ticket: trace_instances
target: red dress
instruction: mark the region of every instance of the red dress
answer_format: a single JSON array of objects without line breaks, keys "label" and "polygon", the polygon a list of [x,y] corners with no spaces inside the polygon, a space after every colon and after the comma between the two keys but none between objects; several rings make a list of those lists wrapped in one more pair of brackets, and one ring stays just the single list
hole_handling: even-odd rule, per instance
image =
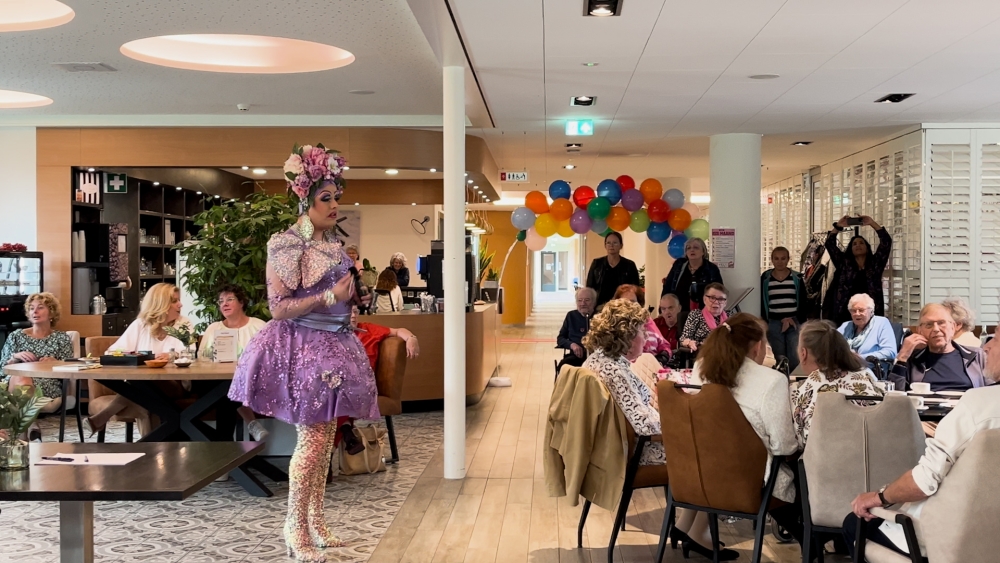
[{"label": "red dress", "polygon": [[667,327],[666,322],[662,317],[655,317],[654,322],[661,334],[667,341],[670,345],[672,350],[676,350],[678,347],[678,339],[679,335],[678,333],[679,323],[672,327]]},{"label": "red dress", "polygon": [[370,362],[372,368],[374,371],[377,362],[380,344],[384,340],[390,336],[390,329],[382,326],[369,323],[359,322],[358,325],[359,330],[356,333],[364,348]]}]

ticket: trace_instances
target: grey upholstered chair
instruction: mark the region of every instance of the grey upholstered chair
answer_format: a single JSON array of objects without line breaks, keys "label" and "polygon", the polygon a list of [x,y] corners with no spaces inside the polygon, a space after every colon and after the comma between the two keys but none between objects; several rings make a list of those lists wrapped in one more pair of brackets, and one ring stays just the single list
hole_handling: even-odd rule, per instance
[{"label": "grey upholstered chair", "polygon": [[[917,519],[892,510],[876,509],[872,512],[884,519],[894,519],[906,528],[910,522],[915,533],[909,535],[910,553],[922,548],[930,563],[956,563],[997,561],[1000,553],[1000,534],[996,533],[993,524],[1000,519],[1000,489],[996,485],[996,469],[1000,464],[1000,428],[978,432],[943,480],[938,491],[925,502]],[[875,544],[866,544],[864,540],[864,526],[859,526],[858,561],[864,559],[871,563],[911,563],[915,558],[904,556]]]},{"label": "grey upholstered chair", "polygon": [[894,480],[916,465],[924,449],[924,434],[915,408],[906,396],[889,396],[875,406],[861,407],[839,392],[823,392],[818,396],[804,453],[798,462],[803,510],[804,534],[802,549],[803,561],[807,563],[809,551],[816,548],[822,561],[822,542],[814,543],[825,535],[842,533],[842,523],[851,510],[851,503],[858,494],[874,490]]}]

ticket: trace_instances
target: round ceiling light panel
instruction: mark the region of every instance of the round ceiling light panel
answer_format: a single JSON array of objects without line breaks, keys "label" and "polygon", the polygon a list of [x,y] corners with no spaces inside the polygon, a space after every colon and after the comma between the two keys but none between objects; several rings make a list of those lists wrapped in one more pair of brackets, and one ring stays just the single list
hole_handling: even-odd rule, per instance
[{"label": "round ceiling light panel", "polygon": [[302,40],[264,36],[227,34],[195,34],[152,37],[128,42],[120,48],[121,53],[136,60],[167,67],[214,72],[262,74],[275,74],[313,72],[334,69],[351,64],[356,59],[352,53],[333,46]]},{"label": "round ceiling light panel", "polygon": [[37,30],[59,26],[69,22],[74,18],[75,12],[68,6],[56,0],[0,0],[0,32],[23,31]]},{"label": "round ceiling light panel", "polygon": [[45,106],[53,103],[53,99],[43,96],[29,93],[6,90],[0,90],[0,109],[29,108]]}]

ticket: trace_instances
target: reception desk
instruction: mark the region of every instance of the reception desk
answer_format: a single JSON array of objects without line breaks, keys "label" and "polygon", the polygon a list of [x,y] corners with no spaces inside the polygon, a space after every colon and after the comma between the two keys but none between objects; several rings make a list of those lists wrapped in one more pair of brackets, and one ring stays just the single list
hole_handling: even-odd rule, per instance
[{"label": "reception desk", "polygon": [[[440,400],[444,398],[444,315],[411,310],[363,317],[361,322],[369,322],[392,328],[406,328],[419,338],[420,354],[419,358],[407,360],[402,397],[402,401]],[[469,404],[478,402],[499,364],[500,319],[495,304],[474,306],[474,311],[466,313],[465,347],[466,355],[466,393]]]}]

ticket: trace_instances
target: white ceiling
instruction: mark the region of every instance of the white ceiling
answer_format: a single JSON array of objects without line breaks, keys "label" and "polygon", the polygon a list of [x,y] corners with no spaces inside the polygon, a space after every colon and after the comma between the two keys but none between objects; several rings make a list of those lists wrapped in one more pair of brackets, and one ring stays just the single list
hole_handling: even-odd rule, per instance
[{"label": "white ceiling", "polygon": [[[1000,3],[993,0],[747,0],[625,0],[620,18],[582,17],[582,0],[506,0],[502,2],[450,0],[498,129],[481,130],[500,166],[516,171],[526,167],[541,187],[559,177],[587,184],[615,175],[708,177],[707,135],[736,132],[762,133],[765,184],[862,149],[923,122],[1000,121]],[[565,137],[563,129],[566,118],[593,118],[596,131],[593,137]],[[916,97],[897,105],[872,103],[875,99],[892,92],[916,92]],[[569,108],[569,98],[582,95],[598,96],[596,107]],[[583,142],[583,153],[570,158],[563,147],[566,142]],[[780,73],[778,80],[750,80],[749,74]],[[815,141],[810,147],[788,147],[797,140]],[[569,161],[579,167],[570,173],[560,168]],[[583,62],[599,62],[598,67],[584,68]]]}]

